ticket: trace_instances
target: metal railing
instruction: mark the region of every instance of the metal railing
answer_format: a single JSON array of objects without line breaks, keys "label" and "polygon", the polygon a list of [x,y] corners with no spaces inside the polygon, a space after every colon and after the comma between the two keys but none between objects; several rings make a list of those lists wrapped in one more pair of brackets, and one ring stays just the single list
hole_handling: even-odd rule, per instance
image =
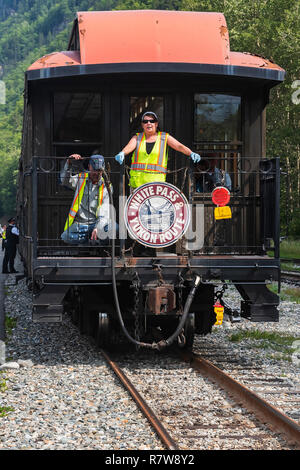
[{"label": "metal railing", "polygon": [[[192,164],[182,169],[181,187],[189,202],[192,215],[192,220],[185,238],[166,250],[181,254],[218,255],[264,255],[268,249],[273,249],[275,258],[279,258],[279,221],[280,175],[279,158],[268,160],[256,158],[240,158],[231,163],[229,158],[220,159],[220,169],[211,171]],[[31,201],[27,208],[22,208],[20,224],[22,243],[32,243],[32,257],[48,256],[52,257],[81,256],[110,256],[110,240],[105,245],[100,241],[87,240],[84,244],[69,244],[64,242],[61,237],[71,204],[74,196],[74,192],[62,186],[60,179],[60,171],[65,160],[60,157],[45,156],[32,158],[32,168],[25,169],[21,177],[23,197]],[[129,170],[123,165],[117,168],[112,158],[106,158],[106,169],[113,187],[116,218],[120,229],[116,236],[116,243],[118,254],[138,255],[137,245],[127,234],[122,219],[123,213],[120,208],[130,193],[128,182]],[[212,201],[211,192],[217,185],[226,185],[230,191],[230,206],[232,214],[231,219],[215,220],[214,213],[215,206]],[[170,171],[166,180],[172,183],[175,173]],[[78,172],[81,168],[74,168],[74,173]],[[179,173],[176,169],[177,183]],[[227,168],[226,174],[221,168]],[[83,172],[88,170],[82,166]]]}]

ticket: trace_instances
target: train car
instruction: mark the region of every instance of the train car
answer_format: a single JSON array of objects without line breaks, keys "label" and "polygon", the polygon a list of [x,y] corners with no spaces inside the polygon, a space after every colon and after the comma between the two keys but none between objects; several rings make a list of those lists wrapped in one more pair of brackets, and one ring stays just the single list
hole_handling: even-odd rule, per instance
[{"label": "train car", "polygon": [[[280,167],[278,156],[266,159],[266,111],[270,89],[284,81],[285,71],[265,57],[230,51],[229,34],[224,16],[220,13],[142,10],[138,11],[113,11],[77,12],[67,50],[53,53],[36,60],[25,72],[24,114],[22,152],[20,160],[17,204],[20,229],[20,251],[28,281],[33,291],[33,322],[61,322],[64,314],[69,313],[82,332],[94,336],[100,347],[113,347],[124,340],[137,346],[160,349],[177,342],[183,347],[192,347],[195,333],[206,335],[224,312],[233,320],[240,315],[254,322],[278,322],[278,296],[269,290],[267,284],[273,281],[280,283],[279,228]],[[67,157],[74,154],[81,155],[70,170],[73,175],[88,174],[89,156],[99,154],[105,157],[104,181],[110,203],[110,218],[117,221],[117,229],[104,244],[91,239],[85,244],[66,243],[61,237],[75,193],[62,184],[61,176]],[[121,166],[114,158],[132,136],[141,131],[141,116],[150,111],[158,115],[160,131],[168,133],[200,155],[202,160],[196,164],[187,156],[170,148],[165,182],[144,185],[132,192],[129,186],[130,155]],[[222,297],[228,285],[234,285],[241,297],[241,311],[233,313]]]}]

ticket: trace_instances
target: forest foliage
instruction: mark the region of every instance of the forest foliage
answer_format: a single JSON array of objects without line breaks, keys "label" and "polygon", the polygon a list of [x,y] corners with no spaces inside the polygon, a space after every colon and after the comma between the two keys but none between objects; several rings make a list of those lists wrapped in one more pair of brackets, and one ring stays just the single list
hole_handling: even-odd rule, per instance
[{"label": "forest foliage", "polygon": [[45,0],[41,3],[37,0],[0,0],[0,78],[5,85],[5,104],[0,90],[0,216],[13,214],[15,210],[16,180],[21,144],[23,101],[24,73],[29,65],[38,58],[50,52],[66,49],[76,11],[99,10],[149,9],[199,11],[216,11],[224,13],[229,30],[231,50],[252,53],[267,57],[285,69],[287,73],[284,83],[272,90],[267,111],[267,157],[280,156],[282,172],[281,207],[282,235],[300,236],[300,134],[299,129],[300,115],[300,21],[299,0],[113,0]]}]

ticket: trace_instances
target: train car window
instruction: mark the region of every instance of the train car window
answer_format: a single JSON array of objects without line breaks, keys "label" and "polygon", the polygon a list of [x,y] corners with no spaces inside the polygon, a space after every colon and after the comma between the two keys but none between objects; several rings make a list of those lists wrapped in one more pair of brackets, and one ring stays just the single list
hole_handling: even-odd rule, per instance
[{"label": "train car window", "polygon": [[156,113],[159,119],[159,124],[160,130],[164,130],[164,100],[162,96],[130,96],[130,134],[131,136],[136,133],[141,131],[141,118],[143,114],[147,111],[151,111]]},{"label": "train car window", "polygon": [[102,111],[101,94],[97,93],[79,93],[59,92],[54,94],[53,101],[54,111],[53,136],[54,143],[58,142],[81,143],[97,142],[98,144],[102,142]]},{"label": "train car window", "polygon": [[194,176],[194,190],[198,193],[210,193],[216,185],[221,184],[225,186],[231,191],[235,190],[241,185],[240,174],[237,170],[240,164],[241,154],[242,150],[241,131],[242,126],[241,121],[241,97],[236,95],[232,95],[220,93],[198,93],[194,95],[194,136],[193,143],[194,147],[202,155],[202,161],[195,167]]},{"label": "train car window", "polygon": [[194,101],[194,141],[197,142],[207,141],[214,142],[227,142],[240,140],[241,134],[241,99],[239,96],[220,94],[195,94]]}]

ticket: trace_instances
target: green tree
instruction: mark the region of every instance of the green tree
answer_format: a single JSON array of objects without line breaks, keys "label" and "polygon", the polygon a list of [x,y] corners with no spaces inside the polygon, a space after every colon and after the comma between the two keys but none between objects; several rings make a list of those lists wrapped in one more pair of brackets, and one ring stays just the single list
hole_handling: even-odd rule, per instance
[{"label": "green tree", "polygon": [[296,80],[300,80],[300,25],[299,0],[131,0],[46,0],[42,3],[35,0],[0,0],[0,65],[6,87],[6,105],[0,105],[0,215],[11,213],[15,190],[15,173],[20,152],[22,121],[22,101],[24,82],[24,73],[28,66],[38,58],[56,50],[64,50],[67,45],[73,19],[76,11],[94,10],[151,9],[201,11],[217,11],[225,14],[230,36],[231,51],[245,51],[269,58],[286,70],[286,79],[283,84],[273,89],[270,95],[270,104],[267,109],[267,141],[268,157],[281,156],[282,178],[282,227],[284,232],[300,236],[300,229],[297,223],[300,211],[300,105],[292,101],[293,85]]}]

